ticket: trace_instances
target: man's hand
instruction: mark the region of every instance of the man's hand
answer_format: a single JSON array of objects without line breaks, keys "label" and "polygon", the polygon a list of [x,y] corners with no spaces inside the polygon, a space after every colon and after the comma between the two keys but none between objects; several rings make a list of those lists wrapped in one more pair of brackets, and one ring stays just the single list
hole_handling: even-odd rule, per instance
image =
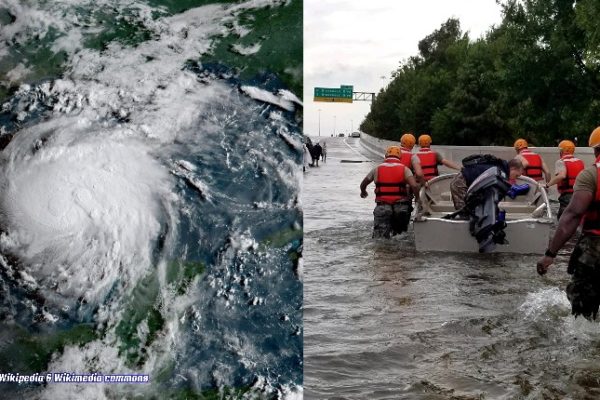
[{"label": "man's hand", "polygon": [[360,185],[360,189],[361,193],[360,194],[361,198],[366,198],[368,195],[367,191],[367,187],[370,183],[374,181],[373,177],[374,173],[369,173],[363,180]]},{"label": "man's hand", "polygon": [[553,258],[548,256],[544,256],[538,261],[537,266],[537,271],[542,277],[548,270],[549,266],[553,263],[554,259]]}]

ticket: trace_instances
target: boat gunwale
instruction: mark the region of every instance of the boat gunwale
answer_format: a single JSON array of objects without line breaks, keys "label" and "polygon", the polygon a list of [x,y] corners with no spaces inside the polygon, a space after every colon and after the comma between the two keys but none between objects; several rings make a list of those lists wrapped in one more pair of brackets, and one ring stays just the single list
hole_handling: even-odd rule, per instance
[{"label": "boat gunwale", "polygon": [[[427,182],[426,186],[422,186],[419,191],[421,202],[425,199],[429,199],[426,204],[421,204],[421,211],[414,221],[424,222],[424,220],[434,218],[431,215],[435,213],[447,215],[452,212],[431,211],[431,205],[435,203],[435,199],[428,190],[431,185],[443,181],[448,180],[456,176],[458,173],[445,173],[437,176]],[[545,203],[546,206],[545,215],[538,217],[532,217],[516,219],[510,218],[510,214],[507,214],[506,223],[513,223],[529,219],[536,222],[551,223],[552,221],[552,214],[550,202],[545,188],[536,181],[529,177],[525,176],[520,176],[519,179],[537,188],[541,195],[542,199],[541,203],[538,207]],[[442,219],[446,222],[461,222],[464,220],[458,220]],[[427,209],[430,216],[429,216],[423,214]],[[542,222],[547,218],[548,222]],[[518,212],[511,215],[519,214]]]}]

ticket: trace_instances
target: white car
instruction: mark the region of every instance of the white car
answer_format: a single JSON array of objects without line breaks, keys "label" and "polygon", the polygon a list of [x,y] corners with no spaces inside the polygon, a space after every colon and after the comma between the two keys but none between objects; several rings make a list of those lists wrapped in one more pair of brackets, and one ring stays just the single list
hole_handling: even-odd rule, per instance
[{"label": "white car", "polygon": [[352,132],[350,136],[351,137],[356,138],[360,138],[361,135],[360,132],[356,131],[354,132]]}]

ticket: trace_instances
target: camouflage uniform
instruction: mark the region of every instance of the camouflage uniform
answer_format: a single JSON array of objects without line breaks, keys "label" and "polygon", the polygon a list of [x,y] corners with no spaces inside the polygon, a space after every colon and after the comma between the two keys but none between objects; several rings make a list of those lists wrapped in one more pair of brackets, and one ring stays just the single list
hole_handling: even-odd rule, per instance
[{"label": "camouflage uniform", "polygon": [[[600,303],[600,237],[583,233],[579,238],[570,258],[567,272],[571,275],[571,280],[566,289],[567,296],[572,305],[572,314],[576,316],[581,315],[588,319],[595,319],[597,315]],[[595,166],[591,166],[582,171],[577,178],[574,187],[575,191],[581,190],[588,191],[595,193],[596,189],[597,174],[597,170]]]},{"label": "camouflage uniform", "polygon": [[572,253],[569,261],[568,272],[571,276],[571,282],[567,285],[566,292],[572,307],[572,314],[576,316],[581,315],[588,319],[596,319],[600,303],[600,237],[596,236],[581,235]]},{"label": "camouflage uniform", "polygon": [[[399,201],[393,204],[378,202],[373,212],[374,217],[373,238],[388,238],[401,233],[407,231],[410,220],[411,213],[413,210],[412,202],[413,196],[409,188],[407,188],[409,194],[407,200],[403,201]],[[369,172],[366,178],[372,181],[377,181],[377,166]],[[414,175],[408,168],[405,173],[405,177],[410,177]]]},{"label": "camouflage uniform", "polygon": [[411,213],[413,210],[412,201],[405,201],[392,204],[378,203],[373,211],[374,221],[373,238],[378,238],[382,237],[387,238],[401,233],[407,231],[410,220]]},{"label": "camouflage uniform", "polygon": [[572,197],[573,193],[563,193],[558,197],[559,205],[559,209],[557,215],[557,220],[560,220],[560,218],[564,211],[568,205]]},{"label": "camouflage uniform", "polygon": [[465,205],[465,200],[468,188],[464,175],[462,173],[458,173],[453,179],[450,185],[451,195],[454,207],[457,211],[462,209]]}]

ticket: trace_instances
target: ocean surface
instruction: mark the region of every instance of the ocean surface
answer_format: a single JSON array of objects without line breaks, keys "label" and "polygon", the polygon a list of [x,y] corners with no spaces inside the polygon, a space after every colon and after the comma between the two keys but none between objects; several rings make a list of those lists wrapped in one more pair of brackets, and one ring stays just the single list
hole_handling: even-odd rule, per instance
[{"label": "ocean surface", "polygon": [[303,381],[302,277],[301,142],[301,103],[295,95],[302,56],[281,61],[273,50],[284,43],[301,55],[301,2],[269,0],[231,2],[151,0],[37,1],[1,0],[0,5],[0,335],[0,373],[136,374],[149,376],[148,384],[114,384],[0,383],[0,398],[301,398]]},{"label": "ocean surface", "polygon": [[[373,183],[368,187],[369,197],[361,200],[359,186],[363,178],[377,163],[360,147],[360,139],[316,137],[312,140],[327,140],[328,161],[305,172],[302,198],[304,209],[304,399],[592,399],[600,397],[600,325],[570,316],[570,306],[564,290],[568,281],[566,266],[572,243],[563,248],[546,277],[539,277],[534,267],[539,256],[500,254],[416,253],[412,231],[388,240],[372,239]],[[341,160],[360,161],[348,163]]]}]

